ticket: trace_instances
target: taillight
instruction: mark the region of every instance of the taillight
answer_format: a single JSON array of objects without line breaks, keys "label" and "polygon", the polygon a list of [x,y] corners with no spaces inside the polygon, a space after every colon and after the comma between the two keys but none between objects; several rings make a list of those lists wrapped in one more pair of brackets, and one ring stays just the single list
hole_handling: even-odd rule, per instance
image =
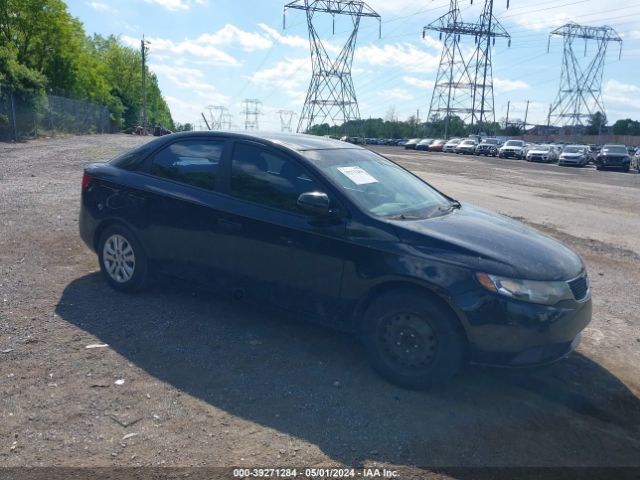
[{"label": "taillight", "polygon": [[81,184],[81,188],[82,192],[83,192],[88,189],[91,184],[93,177],[84,172]]}]

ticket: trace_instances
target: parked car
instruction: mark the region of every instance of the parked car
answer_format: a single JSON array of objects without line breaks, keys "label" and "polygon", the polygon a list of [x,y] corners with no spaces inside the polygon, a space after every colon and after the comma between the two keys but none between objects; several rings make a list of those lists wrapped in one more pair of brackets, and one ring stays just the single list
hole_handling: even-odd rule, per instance
[{"label": "parked car", "polygon": [[463,139],[458,145],[455,150],[455,154],[467,154],[474,155],[475,151],[478,144],[475,139]]},{"label": "parked car", "polygon": [[452,378],[466,362],[520,366],[543,364],[563,358],[579,344],[580,334],[591,319],[591,294],[586,268],[580,257],[566,246],[515,220],[454,200],[383,156],[361,147],[321,137],[286,134],[236,134],[224,132],[188,132],[161,137],[106,162],[86,165],[81,187],[80,234],[87,246],[96,252],[104,280],[117,291],[133,292],[143,289],[154,274],[164,273],[215,287],[218,293],[235,292],[237,297],[296,312],[296,317],[355,333],[361,340],[373,366],[383,377],[406,388],[425,389]]},{"label": "parked car", "polygon": [[558,162],[558,166],[574,166],[583,167],[588,164],[590,157],[589,147],[578,145],[567,145],[563,150],[559,157]]},{"label": "parked car", "polygon": [[475,153],[476,155],[493,156],[493,157],[497,156],[499,141],[499,139],[489,138],[483,140],[476,148]]},{"label": "parked car", "polygon": [[632,159],[632,167],[630,168],[635,168],[640,174],[640,150],[639,148],[636,152],[635,156]]},{"label": "parked car", "polygon": [[444,147],[447,142],[446,140],[442,139],[435,139],[429,146],[429,151],[432,152],[442,152]]},{"label": "parked car", "polygon": [[536,145],[529,148],[526,154],[526,161],[531,162],[543,162],[547,163],[556,162],[559,156],[558,152],[554,146],[546,145]]},{"label": "parked car", "polygon": [[404,148],[407,149],[415,150],[417,148],[416,147],[421,140],[422,139],[411,139],[404,144]]},{"label": "parked car", "polygon": [[435,140],[433,139],[423,139],[417,144],[415,148],[416,150],[427,151],[429,150],[429,145]]},{"label": "parked car", "polygon": [[597,170],[601,170],[607,168],[621,169],[627,173],[630,169],[631,159],[625,146],[623,145],[604,145],[596,157],[595,162]]},{"label": "parked car", "polygon": [[499,148],[498,153],[499,158],[515,158],[522,159],[524,154],[525,142],[521,140],[508,140]]},{"label": "parked car", "polygon": [[442,151],[446,153],[454,153],[458,145],[462,140],[463,139],[455,138],[450,140],[443,146],[443,147]]}]

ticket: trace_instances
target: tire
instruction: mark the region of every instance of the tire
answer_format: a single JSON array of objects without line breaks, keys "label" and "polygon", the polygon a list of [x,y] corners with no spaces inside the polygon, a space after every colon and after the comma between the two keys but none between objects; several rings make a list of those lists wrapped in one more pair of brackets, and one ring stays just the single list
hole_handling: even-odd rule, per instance
[{"label": "tire", "polygon": [[397,291],[385,295],[375,300],[365,313],[363,318],[362,339],[371,365],[385,379],[399,386],[413,390],[426,390],[445,383],[454,377],[464,363],[466,351],[465,337],[453,313],[438,303],[431,300],[423,291]]},{"label": "tire", "polygon": [[602,170],[602,166],[598,165],[596,166],[596,170],[600,171]]},{"label": "tire", "polygon": [[148,282],[148,259],[141,244],[129,229],[120,225],[114,225],[106,228],[102,234],[98,246],[98,256],[102,274],[112,288],[118,291],[130,293],[144,289]]}]

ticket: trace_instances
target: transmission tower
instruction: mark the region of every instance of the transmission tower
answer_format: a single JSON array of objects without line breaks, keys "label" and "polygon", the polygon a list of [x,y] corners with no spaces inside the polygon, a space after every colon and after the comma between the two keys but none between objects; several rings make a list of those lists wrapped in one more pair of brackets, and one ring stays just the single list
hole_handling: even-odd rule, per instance
[{"label": "transmission tower", "polygon": [[[351,71],[360,22],[363,17],[378,18],[381,33],[381,17],[363,1],[339,0],[296,0],[284,6],[285,18],[287,9],[305,10],[306,14],[310,44],[312,68],[312,78],[297,128],[297,132],[307,132],[315,125],[322,124],[328,121],[333,124],[355,122],[361,131],[360,114],[356,94],[352,79]],[[352,24],[352,31],[339,54],[333,60],[328,54],[314,23],[314,17],[322,12],[332,15],[335,34],[335,15],[345,15],[350,17]]]},{"label": "transmission tower", "polygon": [[[443,43],[443,49],[429,110],[428,121],[445,120],[445,136],[448,135],[450,117],[457,116],[472,125],[479,122],[494,121],[493,81],[491,49],[497,37],[510,38],[493,14],[493,0],[485,0],[485,5],[477,23],[467,23],[462,20],[457,0],[450,0],[449,12],[423,28],[423,39],[429,31],[439,32],[439,38]],[[474,38],[476,47],[469,60],[465,60],[461,45],[463,36],[470,36]]]},{"label": "transmission tower", "polygon": [[[494,0],[486,0],[482,13],[477,24],[476,49],[468,65],[474,73],[473,92],[473,103],[471,121],[472,130],[475,124],[482,123],[495,123],[495,111],[492,69],[492,55],[491,50],[496,38],[500,37],[508,39],[508,46],[512,45],[510,36],[493,14]],[[507,8],[510,2],[507,0]]]},{"label": "transmission tower", "polygon": [[[564,51],[559,91],[549,113],[550,123],[557,126],[569,126],[576,127],[584,125],[584,121],[597,112],[605,113],[602,97],[602,85],[606,55],[609,42],[618,42],[620,47],[619,60],[622,52],[622,39],[613,28],[607,26],[599,27],[582,26],[575,23],[568,23],[552,31],[549,37],[548,52],[550,48],[551,35],[564,37]],[[584,60],[580,61],[574,48],[576,40],[584,39]],[[595,55],[588,57],[588,40],[595,40],[596,44]]]},{"label": "transmission tower", "polygon": [[215,106],[211,105],[206,107],[209,111],[210,121],[211,130],[225,130],[225,119],[228,114],[228,109],[224,106]]},{"label": "transmission tower", "polygon": [[286,110],[281,110],[277,112],[279,114],[281,123],[281,132],[292,132],[292,124],[294,117],[298,115],[294,111]]},{"label": "transmission tower", "polygon": [[259,123],[258,118],[261,113],[261,101],[254,99],[247,99],[243,101],[245,108],[243,113],[245,114],[245,130],[259,130]]}]

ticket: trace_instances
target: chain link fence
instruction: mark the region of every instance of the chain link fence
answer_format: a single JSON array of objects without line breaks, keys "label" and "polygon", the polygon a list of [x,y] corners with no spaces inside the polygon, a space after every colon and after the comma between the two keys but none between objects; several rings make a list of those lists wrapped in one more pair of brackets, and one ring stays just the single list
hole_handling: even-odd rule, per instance
[{"label": "chain link fence", "polygon": [[109,110],[106,106],[91,103],[52,95],[40,96],[25,96],[10,92],[2,92],[0,96],[0,141],[18,141],[36,137],[40,135],[53,136],[57,134],[76,134],[111,133]]}]

